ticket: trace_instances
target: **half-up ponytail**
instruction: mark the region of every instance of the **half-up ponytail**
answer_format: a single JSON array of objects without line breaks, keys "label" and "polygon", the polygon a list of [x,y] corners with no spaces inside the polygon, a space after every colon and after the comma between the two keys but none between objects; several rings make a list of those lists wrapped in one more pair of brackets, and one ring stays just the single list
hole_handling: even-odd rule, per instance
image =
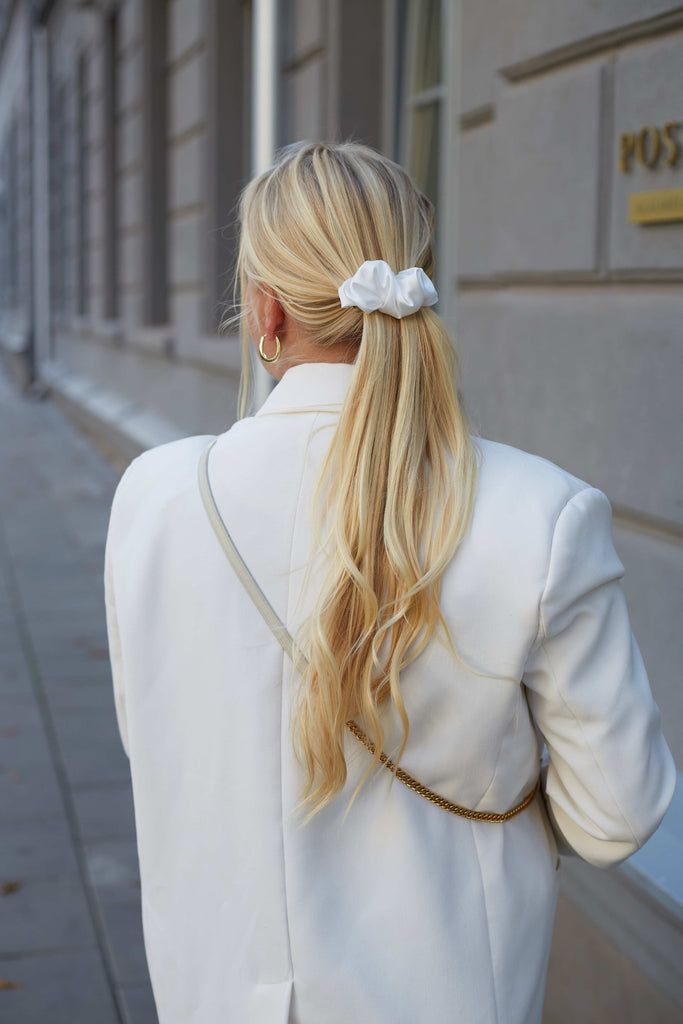
[{"label": "half-up ponytail", "polygon": [[442,321],[429,307],[398,320],[379,312],[365,315],[355,308],[341,309],[337,289],[366,260],[384,260],[397,272],[416,265],[432,276],[433,209],[401,168],[366,147],[350,144],[307,144],[288,150],[277,165],[246,188],[241,207],[240,277],[243,289],[247,276],[274,289],[283,307],[322,348],[343,341],[359,341],[355,370],[325,462],[319,488],[319,531],[315,543],[324,547],[328,572],[312,613],[298,641],[309,662],[300,684],[294,728],[295,746],[307,776],[303,804],[314,815],[343,788],[347,777],[344,749],[347,722],[355,718],[374,742],[376,753],[367,773],[377,764],[385,738],[379,709],[392,700],[403,722],[403,740],[395,760],[404,752],[409,725],[400,687],[400,671],[420,653],[442,622],[439,604],[441,578],[465,534],[471,518],[476,480],[476,454],[456,393],[454,349]]}]

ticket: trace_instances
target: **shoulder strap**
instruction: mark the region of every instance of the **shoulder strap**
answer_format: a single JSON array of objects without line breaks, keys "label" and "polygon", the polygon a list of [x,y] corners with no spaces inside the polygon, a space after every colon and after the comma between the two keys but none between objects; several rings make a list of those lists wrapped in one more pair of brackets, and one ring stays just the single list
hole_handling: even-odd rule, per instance
[{"label": "shoulder strap", "polygon": [[[254,578],[238,550],[218,509],[211,487],[208,472],[209,456],[216,438],[205,449],[201,456],[198,469],[200,493],[205,510],[219,542],[239,579],[259,612],[285,652],[297,667],[301,665],[291,636]],[[428,789],[389,759],[385,752],[380,752],[380,761],[384,767],[391,771],[399,781],[421,796],[450,813],[476,821],[503,822],[517,815],[532,803],[540,787],[540,776],[531,792],[517,806],[506,812],[500,813],[471,810],[451,802]],[[375,747],[371,740],[352,720],[346,723],[347,729],[374,755]],[[305,666],[306,660],[303,655],[298,655]]]},{"label": "shoulder strap", "polygon": [[203,452],[199,464],[199,488],[205,510],[219,542],[239,579],[259,612],[287,655],[295,662],[295,655],[293,639],[254,578],[238,550],[219,511],[212,491],[208,474],[208,461],[211,449],[216,442],[215,438]]}]

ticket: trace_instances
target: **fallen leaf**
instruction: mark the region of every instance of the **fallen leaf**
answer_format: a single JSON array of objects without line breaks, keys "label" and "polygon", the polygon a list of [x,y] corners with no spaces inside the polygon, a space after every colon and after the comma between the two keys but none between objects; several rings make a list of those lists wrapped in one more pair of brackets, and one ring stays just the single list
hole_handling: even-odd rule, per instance
[{"label": "fallen leaf", "polygon": [[94,647],[88,651],[88,657],[92,660],[107,660],[109,656],[108,649],[104,648]]},{"label": "fallen leaf", "polygon": [[0,893],[4,896],[12,894],[18,891],[23,886],[23,880],[19,879],[15,879],[4,883],[0,887]]},{"label": "fallen leaf", "polygon": [[15,981],[0,978],[0,990],[18,989],[22,987],[20,983]]}]

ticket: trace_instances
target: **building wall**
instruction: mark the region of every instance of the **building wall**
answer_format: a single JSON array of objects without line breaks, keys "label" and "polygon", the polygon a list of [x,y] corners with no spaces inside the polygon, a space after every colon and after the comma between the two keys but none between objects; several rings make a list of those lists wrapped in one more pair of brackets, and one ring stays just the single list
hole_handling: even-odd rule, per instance
[{"label": "building wall", "polygon": [[[683,764],[683,690],[676,666],[683,662],[683,636],[678,626],[683,596],[683,455],[679,396],[683,365],[683,221],[645,226],[628,223],[628,196],[632,192],[683,187],[683,16],[678,5],[656,2],[607,3],[465,0],[462,9],[463,55],[462,65],[458,258],[458,325],[464,363],[464,389],[472,417],[482,433],[546,456],[606,492],[614,507],[618,549],[627,569],[626,592],[677,763]],[[620,169],[620,135],[667,124],[681,151],[673,167],[665,163],[665,146],[655,167],[644,167],[633,155],[625,172]]]},{"label": "building wall", "polygon": [[[458,215],[456,242],[456,328],[463,361],[463,391],[471,418],[481,434],[541,454],[606,492],[614,508],[616,546],[626,569],[625,588],[634,627],[663,716],[663,727],[679,766],[683,764],[683,714],[681,609],[683,605],[683,457],[679,392],[683,371],[683,220],[645,226],[629,222],[629,196],[635,192],[683,188],[683,12],[679,5],[648,0],[564,3],[560,0],[462,0],[458,159],[454,185]],[[675,916],[635,899],[620,868],[603,874],[584,865],[565,864],[546,998],[546,1020],[677,1021],[683,1002],[680,975],[665,966],[682,955],[680,853],[659,860],[660,877],[678,891]],[[680,852],[683,830],[679,805],[675,806],[653,844]]]},{"label": "building wall", "polygon": [[[219,123],[220,96],[215,72],[224,49],[242,51],[244,7],[238,0],[223,3],[189,0],[124,0],[116,5],[103,4],[86,12],[59,3],[48,22],[51,91],[64,90],[67,122],[59,141],[67,159],[75,154],[75,68],[82,53],[86,68],[85,117],[86,204],[83,213],[87,226],[88,268],[85,307],[79,311],[74,287],[77,253],[65,242],[62,250],[67,288],[54,320],[54,366],[42,368],[47,378],[76,396],[70,376],[90,387],[90,411],[114,414],[119,430],[132,434],[139,447],[185,433],[224,430],[234,418],[240,353],[235,335],[218,337],[216,329],[228,303],[227,253],[231,257],[232,207],[238,190],[248,179],[248,147],[233,123]],[[53,202],[66,205],[63,234],[72,239],[78,230],[79,209],[68,200],[74,189],[60,180]],[[216,166],[221,156],[217,135],[233,137],[233,167]],[[215,183],[229,169],[234,187],[227,200]],[[112,32],[110,18],[116,11],[116,29]],[[216,27],[225,33],[225,40],[215,37]],[[113,394],[123,400],[113,409]]]},{"label": "building wall", "polygon": [[31,167],[30,109],[30,21],[27,11],[21,3],[5,3],[0,31],[0,233],[4,244],[0,245],[0,348],[22,387],[30,383],[30,365],[32,338],[31,299],[32,265],[31,236],[31,180],[24,170]]},{"label": "building wall", "polygon": [[[48,20],[52,138],[51,263],[54,268],[52,364],[41,367],[41,375],[79,412],[87,393],[87,420],[108,417],[129,451],[187,433],[224,430],[235,417],[240,354],[234,330],[218,335],[219,324],[230,311],[235,236],[234,209],[239,191],[250,177],[250,7],[237,0],[122,0],[81,10],[59,1]],[[381,135],[382,8],[378,4],[363,16],[367,26],[362,39],[356,39],[355,25],[363,9],[357,0],[292,0],[281,5],[280,31],[281,112],[278,145],[300,138],[355,136],[378,146]],[[78,129],[79,101],[84,113],[84,209],[77,203]],[[77,237],[82,216],[87,240],[85,298],[79,305]],[[150,72],[150,46],[165,37],[161,64],[155,78]],[[84,64],[85,96],[78,99],[78,60]],[[115,55],[111,57],[111,12],[116,12]],[[165,317],[148,315],[153,305],[165,307]],[[163,224],[159,221],[159,192],[165,196]],[[357,82],[358,90],[340,89],[341,81]],[[164,133],[157,128],[162,113],[167,125]]]}]

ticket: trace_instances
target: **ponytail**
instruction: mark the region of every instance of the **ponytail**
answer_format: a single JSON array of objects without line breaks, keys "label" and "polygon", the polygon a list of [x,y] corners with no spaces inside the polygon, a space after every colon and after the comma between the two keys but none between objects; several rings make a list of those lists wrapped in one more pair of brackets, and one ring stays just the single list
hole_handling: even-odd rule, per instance
[{"label": "ponytail", "polygon": [[302,803],[312,817],[344,787],[347,775],[344,745],[347,721],[357,719],[376,749],[363,782],[378,764],[384,741],[381,708],[393,701],[403,725],[403,737],[394,761],[398,763],[408,739],[409,724],[400,686],[400,672],[418,656],[440,626],[450,643],[439,605],[441,578],[469,527],[475,494],[476,455],[455,386],[455,353],[442,320],[427,306],[400,320],[384,314],[340,307],[337,288],[366,259],[384,259],[397,271],[415,265],[432,274],[433,209],[401,168],[363,146],[310,144],[289,151],[273,169],[247,187],[241,205],[240,270],[243,288],[248,276],[273,288],[286,311],[324,348],[345,339],[360,342],[354,372],[321,475],[317,495],[317,531],[313,547],[323,551],[328,571],[312,612],[296,641],[308,660],[298,690],[294,722],[294,744],[306,775]]},{"label": "ponytail", "polygon": [[314,813],[326,805],[347,781],[344,750],[345,722],[359,717],[376,750],[364,779],[377,767],[385,739],[379,710],[386,701],[393,701],[403,725],[403,739],[394,760],[397,764],[408,740],[409,724],[400,687],[400,672],[420,654],[442,621],[439,603],[441,578],[470,524],[476,469],[474,450],[455,390],[452,345],[439,318],[427,309],[398,321],[374,312],[367,318],[357,364],[318,486],[329,514],[329,570],[304,635],[309,667],[299,691],[297,714],[297,746],[309,783],[302,803]]}]

